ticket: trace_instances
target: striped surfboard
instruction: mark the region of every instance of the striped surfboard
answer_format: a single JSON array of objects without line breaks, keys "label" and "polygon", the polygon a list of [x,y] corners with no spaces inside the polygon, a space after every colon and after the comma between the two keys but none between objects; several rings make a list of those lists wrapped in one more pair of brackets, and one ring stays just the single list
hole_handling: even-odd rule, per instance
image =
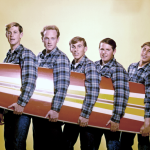
[{"label": "striped surfboard", "polygon": [[[38,78],[36,84],[36,88],[33,95],[24,110],[24,113],[44,118],[47,113],[50,109],[54,90],[53,81],[53,70],[46,68],[42,68],[38,67]],[[119,129],[121,131],[139,133],[144,121],[144,105],[145,89],[144,85],[136,83],[129,82],[130,94],[127,106],[124,117],[121,119]],[[85,75],[80,73],[71,72],[70,84],[68,90],[64,103],[59,114],[59,120],[64,122],[77,123],[79,115],[80,115],[83,102],[85,95],[85,88],[84,83],[85,79]],[[21,70],[19,65],[13,64],[0,64],[0,107],[7,109],[8,106],[17,101],[18,97],[22,91],[20,91],[21,85]],[[102,80],[100,84],[100,91],[97,102],[95,104],[89,120],[89,126],[100,128],[109,129],[110,126],[105,127],[108,120],[109,120],[112,114],[113,107],[114,91],[113,85],[111,79],[109,78],[102,77]]]}]

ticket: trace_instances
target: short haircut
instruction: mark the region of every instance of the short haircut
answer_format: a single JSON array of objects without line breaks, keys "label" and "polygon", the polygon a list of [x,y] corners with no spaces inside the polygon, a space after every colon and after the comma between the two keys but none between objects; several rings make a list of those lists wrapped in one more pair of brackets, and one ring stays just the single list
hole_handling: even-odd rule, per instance
[{"label": "short haircut", "polygon": [[146,45],[150,47],[150,42],[146,42],[140,47],[142,48]]},{"label": "short haircut", "polygon": [[80,41],[80,42],[83,41],[84,48],[85,47],[87,47],[87,44],[84,38],[77,36],[73,38],[72,38],[69,43],[70,47],[72,45],[70,44],[75,44]]},{"label": "short haircut", "polygon": [[47,25],[49,26],[45,26],[41,32],[41,35],[43,39],[44,33],[47,29],[48,30],[56,30],[57,34],[57,39],[60,35],[60,33],[58,27],[54,25]]},{"label": "short haircut", "polygon": [[112,46],[113,52],[117,46],[116,43],[113,39],[109,38],[104,38],[106,39],[101,40],[99,44],[99,48],[100,48],[100,44],[103,43],[110,44],[108,45]]},{"label": "short haircut", "polygon": [[11,27],[16,26],[14,27],[18,27],[20,33],[24,32],[23,31],[23,28],[22,27],[19,23],[15,22],[13,22],[6,25],[6,31],[8,31]]}]

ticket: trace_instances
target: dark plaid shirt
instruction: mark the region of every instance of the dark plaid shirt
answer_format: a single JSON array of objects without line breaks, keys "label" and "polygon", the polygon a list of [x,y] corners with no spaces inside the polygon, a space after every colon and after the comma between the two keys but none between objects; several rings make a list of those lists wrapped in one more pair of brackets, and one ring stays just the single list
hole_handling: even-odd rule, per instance
[{"label": "dark plaid shirt", "polygon": [[115,91],[114,96],[114,104],[113,113],[111,117],[111,120],[118,123],[120,122],[120,118],[124,115],[125,109],[128,101],[129,93],[128,75],[125,69],[113,58],[112,60],[111,60],[101,68],[102,60],[98,61],[95,62],[97,69],[97,70],[101,76],[104,76],[108,78],[111,78],[114,88]]},{"label": "dark plaid shirt", "polygon": [[86,77],[85,81],[86,93],[82,108],[82,111],[80,115],[81,116],[85,118],[89,118],[89,116],[91,113],[94,105],[97,99],[99,92],[99,84],[100,82],[98,72],[96,70],[95,64],[85,56],[81,59],[81,60],[75,68],[74,61],[72,62],[71,67],[71,71],[80,73],[84,73],[85,75],[85,79]]},{"label": "dark plaid shirt", "polygon": [[148,118],[150,118],[150,63],[147,64],[141,68],[138,69],[139,63],[138,61],[138,63],[134,63],[129,66],[128,71],[129,77],[129,81],[135,82],[137,83],[141,83],[145,85],[145,97],[144,101],[145,105],[145,116],[143,117]]},{"label": "dark plaid shirt", "polygon": [[13,51],[15,52],[11,53],[11,50],[9,50],[6,57],[3,62],[5,63],[20,64],[21,68],[21,78],[22,80],[21,93],[20,95],[17,103],[22,106],[26,106],[26,105],[31,97],[33,93],[36,86],[36,81],[38,73],[37,70],[37,62],[36,57],[33,53],[33,52],[28,49],[24,47],[22,46],[24,45],[20,45]]},{"label": "dark plaid shirt", "polygon": [[57,48],[53,49],[47,56],[46,54],[46,50],[44,50],[38,54],[37,59],[38,59],[38,63],[39,67],[44,67],[48,68],[53,69],[53,73],[54,87],[54,94],[52,102],[52,106],[51,109],[56,111],[59,112],[64,101],[67,91],[68,87],[70,83],[70,62],[66,55],[61,51]]}]

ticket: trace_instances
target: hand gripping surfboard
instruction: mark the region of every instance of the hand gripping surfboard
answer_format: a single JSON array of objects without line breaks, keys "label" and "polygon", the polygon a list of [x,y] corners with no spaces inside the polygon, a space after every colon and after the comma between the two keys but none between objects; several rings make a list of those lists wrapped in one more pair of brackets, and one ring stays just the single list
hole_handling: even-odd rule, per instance
[{"label": "hand gripping surfboard", "polygon": [[[38,78],[36,84],[36,88],[33,95],[24,110],[24,113],[34,116],[42,117],[44,118],[51,107],[52,98],[54,89],[53,82],[53,70],[46,68],[42,68],[38,67]],[[140,129],[143,124],[144,120],[144,105],[145,89],[144,85],[136,83],[129,82],[130,94],[127,106],[124,117],[121,119],[119,129],[120,131],[133,132],[137,133],[140,132]],[[70,83],[66,97],[63,105],[60,111],[59,116],[59,120],[64,122],[77,123],[81,110],[85,94],[85,88],[84,83],[85,79],[85,75],[80,73],[71,72]],[[0,107],[3,108],[8,109],[8,106],[17,101],[19,94],[20,96],[21,82],[21,70],[19,65],[13,64],[5,64],[1,63],[0,66]],[[106,125],[112,114],[113,107],[114,91],[113,85],[111,79],[103,77],[100,84],[100,91],[97,102],[95,104],[89,120],[89,126],[108,129],[111,127]]]}]

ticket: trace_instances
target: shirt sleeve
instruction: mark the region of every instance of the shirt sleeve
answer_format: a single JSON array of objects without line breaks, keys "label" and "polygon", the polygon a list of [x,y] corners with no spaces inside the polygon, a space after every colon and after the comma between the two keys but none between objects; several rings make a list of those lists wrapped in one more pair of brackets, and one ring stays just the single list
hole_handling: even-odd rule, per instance
[{"label": "shirt sleeve", "polygon": [[82,108],[82,111],[80,115],[81,116],[85,118],[89,118],[89,116],[91,113],[94,105],[97,100],[97,99],[99,92],[99,84],[100,82],[98,72],[97,73],[96,68],[94,64],[95,63],[88,63],[85,68],[85,78],[86,76],[85,83],[86,93]]},{"label": "shirt sleeve", "polygon": [[22,106],[25,107],[32,95],[36,86],[37,72],[37,61],[36,57],[31,51],[27,50],[26,49],[23,55],[22,53],[21,64],[21,78],[22,80],[21,93],[20,95],[17,103]]},{"label": "shirt sleeve", "polygon": [[114,93],[114,104],[113,113],[111,117],[111,120],[117,123],[121,122],[120,121],[120,118],[124,115],[125,109],[128,101],[129,95],[129,90],[128,75],[127,73],[123,68],[117,67],[115,72],[113,72],[112,76],[112,80],[115,92]]},{"label": "shirt sleeve", "polygon": [[144,101],[145,105],[145,113],[144,118],[150,118],[150,75],[149,73],[147,77],[146,75],[145,84],[145,97]]},{"label": "shirt sleeve", "polygon": [[55,111],[59,112],[63,104],[67,91],[68,87],[70,83],[70,63],[68,59],[65,55],[60,55],[57,59],[57,60],[53,67],[53,71],[54,85],[54,94],[52,102],[52,106],[51,109]]}]

